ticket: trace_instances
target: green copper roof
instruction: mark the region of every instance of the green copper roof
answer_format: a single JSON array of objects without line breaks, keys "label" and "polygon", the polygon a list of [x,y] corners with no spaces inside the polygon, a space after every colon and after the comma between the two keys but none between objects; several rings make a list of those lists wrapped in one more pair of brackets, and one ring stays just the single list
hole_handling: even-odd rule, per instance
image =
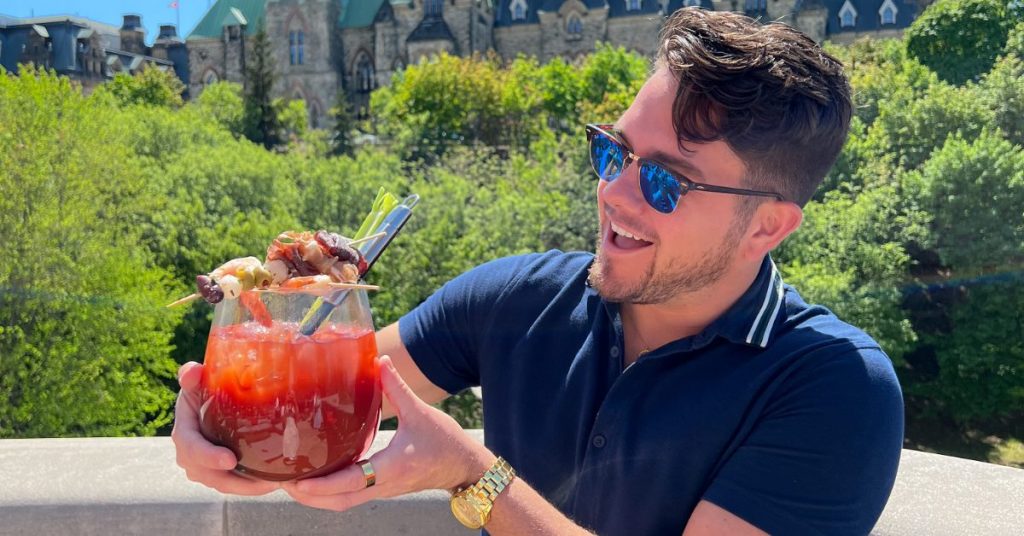
[{"label": "green copper roof", "polygon": [[386,0],[340,0],[340,5],[339,26],[342,28],[354,28],[365,27],[371,25],[377,13],[381,6]]},{"label": "green copper roof", "polygon": [[[246,35],[254,35],[263,25],[265,0],[217,0],[207,12],[186,39],[201,38],[219,38],[222,34],[224,25],[246,23]],[[239,15],[243,19],[238,21]],[[237,9],[237,13],[232,11]]]},{"label": "green copper roof", "polygon": [[[238,24],[236,15],[232,13],[232,7],[248,22],[246,34],[251,35],[257,32],[263,25],[266,0],[217,0],[207,12],[189,35],[187,39],[200,38],[219,38],[222,34],[222,29],[225,24]],[[389,2],[394,6],[404,6],[409,4],[411,0],[338,0],[340,9],[338,23],[340,28],[358,28],[371,26],[383,3]]]},{"label": "green copper roof", "polygon": [[387,1],[393,6],[400,5],[406,6],[412,1],[410,0],[339,0],[340,10],[339,21],[338,23],[340,28],[357,28],[370,26],[373,22],[382,5]]}]

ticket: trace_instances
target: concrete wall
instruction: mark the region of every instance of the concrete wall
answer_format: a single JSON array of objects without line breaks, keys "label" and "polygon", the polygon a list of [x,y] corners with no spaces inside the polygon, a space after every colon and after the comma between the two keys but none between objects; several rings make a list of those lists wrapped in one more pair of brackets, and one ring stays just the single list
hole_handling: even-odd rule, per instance
[{"label": "concrete wall", "polygon": [[[290,534],[342,536],[471,534],[451,518],[445,491],[425,492],[369,504],[341,514],[299,506],[282,492],[255,498],[227,496],[188,481],[174,462],[174,449],[168,437],[155,438],[112,438],[0,440],[0,535],[104,535],[114,534],[165,535],[255,535]],[[954,535],[1019,536],[1024,526],[1024,470],[912,451],[904,451],[897,483],[884,514],[872,534],[881,536]],[[372,448],[379,449],[390,440],[391,432],[382,432]],[[480,441],[481,431],[471,432]]]}]

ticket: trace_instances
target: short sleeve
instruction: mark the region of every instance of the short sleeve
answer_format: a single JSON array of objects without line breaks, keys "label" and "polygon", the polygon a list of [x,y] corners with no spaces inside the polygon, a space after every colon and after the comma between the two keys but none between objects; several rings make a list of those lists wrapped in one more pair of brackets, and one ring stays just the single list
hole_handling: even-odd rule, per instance
[{"label": "short sleeve", "polygon": [[889,359],[879,348],[844,350],[837,355],[817,355],[812,366],[804,367],[786,379],[775,392],[748,436],[726,461],[703,497],[770,534],[818,534],[825,535],[868,534],[880,516],[894,483],[903,441],[903,402],[898,382]]},{"label": "short sleeve", "polygon": [[399,320],[399,330],[402,341],[418,367],[432,383],[452,394],[480,384],[478,359],[482,336],[489,332],[503,297],[526,270],[536,254],[498,259],[478,266],[453,279],[418,306]]}]

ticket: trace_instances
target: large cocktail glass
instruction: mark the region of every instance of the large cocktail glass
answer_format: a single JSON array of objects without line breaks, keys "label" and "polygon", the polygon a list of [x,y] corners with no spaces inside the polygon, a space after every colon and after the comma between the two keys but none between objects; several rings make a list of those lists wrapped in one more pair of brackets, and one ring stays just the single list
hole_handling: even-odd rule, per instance
[{"label": "large cocktail glass", "polygon": [[319,294],[308,292],[251,291],[234,300],[224,300],[217,304],[206,352],[201,393],[200,428],[206,439],[231,449],[239,459],[236,471],[262,479],[280,481],[324,475],[357,461],[366,453],[378,428],[381,403],[379,373],[373,323],[365,290],[353,290],[311,337],[300,334],[299,325]]}]

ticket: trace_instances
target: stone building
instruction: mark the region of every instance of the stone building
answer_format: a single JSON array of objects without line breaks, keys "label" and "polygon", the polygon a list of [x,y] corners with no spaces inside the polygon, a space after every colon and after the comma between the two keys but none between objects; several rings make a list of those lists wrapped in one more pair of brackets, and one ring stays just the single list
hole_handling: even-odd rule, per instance
[{"label": "stone building", "polygon": [[545,61],[557,56],[573,59],[593,51],[597,42],[610,42],[649,56],[656,51],[659,30],[666,15],[686,6],[743,12],[761,20],[781,21],[795,26],[817,40],[832,40],[845,43],[862,36],[898,36],[929,0],[217,0],[187,39],[191,77],[188,84],[194,96],[206,85],[219,80],[242,82],[246,55],[251,53],[252,35],[265,29],[272,43],[279,81],[275,90],[280,97],[306,100],[312,126],[323,126],[340,90],[359,113],[365,113],[371,90],[389,81],[393,73],[406,65],[443,50],[460,56],[493,51],[506,60],[524,52]]},{"label": "stone building", "polygon": [[175,27],[171,25],[160,25],[160,34],[151,46],[145,45],[145,30],[138,15],[125,15],[121,28],[78,17],[61,16],[20,19],[3,18],[0,22],[0,66],[10,72],[17,73],[19,64],[32,64],[53,70],[80,83],[87,92],[98,84],[110,79],[119,73],[134,74],[145,68],[155,68],[172,71],[187,85],[190,78],[188,57],[184,41],[177,37]]}]

